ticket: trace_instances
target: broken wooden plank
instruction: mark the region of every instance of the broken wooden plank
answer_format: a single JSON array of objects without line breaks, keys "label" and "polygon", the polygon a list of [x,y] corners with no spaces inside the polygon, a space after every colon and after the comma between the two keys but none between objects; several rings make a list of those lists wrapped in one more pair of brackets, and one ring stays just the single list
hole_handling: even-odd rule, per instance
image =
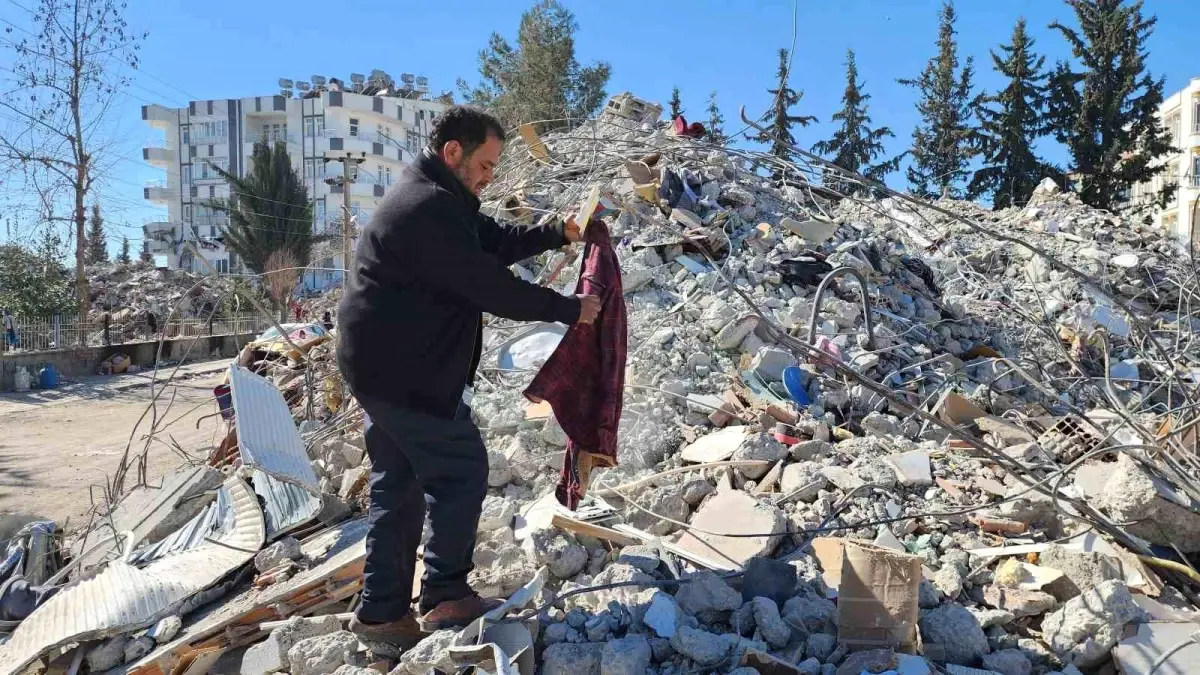
[{"label": "broken wooden plank", "polygon": [[621,546],[628,546],[640,543],[637,539],[628,536],[614,529],[590,523],[565,516],[561,514],[554,514],[551,520],[551,526],[576,534],[580,534],[603,540],[610,541]]}]

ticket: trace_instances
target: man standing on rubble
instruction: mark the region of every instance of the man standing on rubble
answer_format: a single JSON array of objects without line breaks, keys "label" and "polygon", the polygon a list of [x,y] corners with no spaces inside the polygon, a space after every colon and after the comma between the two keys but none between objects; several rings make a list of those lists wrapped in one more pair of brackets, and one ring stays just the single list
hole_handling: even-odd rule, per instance
[{"label": "man standing on rubble", "polygon": [[[373,465],[370,480],[370,522],[362,599],[350,628],[362,637],[408,647],[428,632],[469,623],[500,603],[476,595],[467,583],[489,471],[486,449],[465,400],[482,352],[482,312],[519,321],[594,322],[601,306],[595,296],[570,297],[517,279],[506,266],[582,238],[574,221],[542,227],[505,226],[480,213],[479,193],[492,181],[506,136],[498,120],[475,107],[453,106],[440,115],[427,148],[400,175],[361,234],[339,310],[338,362],[342,373],[367,415],[366,446]],[[417,549],[421,541],[427,505],[430,523],[417,618],[411,608]]]}]

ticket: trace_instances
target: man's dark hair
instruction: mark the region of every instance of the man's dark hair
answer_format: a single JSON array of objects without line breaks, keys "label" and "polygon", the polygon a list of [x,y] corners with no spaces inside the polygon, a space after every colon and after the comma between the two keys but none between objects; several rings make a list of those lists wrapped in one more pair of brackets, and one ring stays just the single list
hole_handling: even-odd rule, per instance
[{"label": "man's dark hair", "polygon": [[455,105],[443,111],[434,124],[429,146],[434,152],[439,152],[448,141],[459,141],[465,155],[469,155],[486,142],[488,135],[494,136],[502,142],[506,140],[505,130],[497,118],[475,106]]}]

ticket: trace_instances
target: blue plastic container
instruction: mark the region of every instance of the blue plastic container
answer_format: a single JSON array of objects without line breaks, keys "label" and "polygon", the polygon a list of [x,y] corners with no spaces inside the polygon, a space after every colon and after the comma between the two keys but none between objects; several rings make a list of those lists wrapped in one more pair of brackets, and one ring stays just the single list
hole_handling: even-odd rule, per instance
[{"label": "blue plastic container", "polygon": [[49,389],[57,387],[58,381],[58,374],[56,369],[53,364],[47,364],[42,368],[38,372],[39,380],[39,387],[45,389]]}]

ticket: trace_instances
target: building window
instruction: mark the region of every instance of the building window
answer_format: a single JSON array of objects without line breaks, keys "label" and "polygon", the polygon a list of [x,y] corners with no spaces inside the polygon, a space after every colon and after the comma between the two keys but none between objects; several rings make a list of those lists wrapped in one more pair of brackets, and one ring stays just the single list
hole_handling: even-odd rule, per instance
[{"label": "building window", "polygon": [[216,269],[219,274],[229,274],[229,260],[217,260],[215,264]]},{"label": "building window", "polygon": [[193,214],[193,204],[183,204],[183,220],[186,224],[192,222]]},{"label": "building window", "polygon": [[384,169],[383,165],[377,165],[376,183],[380,185],[386,185],[384,182]]},{"label": "building window", "polygon": [[209,187],[208,185],[208,195],[210,199],[211,199],[215,198],[215,187],[214,185],[210,185]]},{"label": "building window", "polygon": [[315,158],[308,158],[304,160],[304,167],[305,175],[310,181],[315,182],[317,177],[317,167]]},{"label": "building window", "polygon": [[349,136],[354,137],[358,137],[358,126],[359,122],[358,118],[349,118]]},{"label": "building window", "polygon": [[325,199],[317,199],[314,203],[314,217],[316,225],[314,229],[317,233],[323,233],[327,230]]},{"label": "building window", "polygon": [[311,117],[309,117],[304,120],[304,131],[305,137],[311,138],[314,137],[315,127],[315,120]]},{"label": "building window", "polygon": [[1194,104],[1193,117],[1193,133],[1200,133],[1200,99],[1197,99]]},{"label": "building window", "polygon": [[181,182],[185,185],[192,183],[192,169],[191,165],[184,165],[181,170]]},{"label": "building window", "polygon": [[1191,186],[1195,188],[1200,186],[1200,156],[1193,157],[1193,164],[1191,168]]},{"label": "building window", "polygon": [[181,125],[181,131],[182,145],[190,145],[190,125]]},{"label": "building window", "polygon": [[408,130],[406,133],[406,147],[409,152],[414,153],[418,152],[420,135],[416,132],[412,130]]},{"label": "building window", "polygon": [[325,129],[325,120],[323,116],[319,116],[315,118],[316,134],[318,136],[323,136]]},{"label": "building window", "polygon": [[386,186],[390,186],[392,183],[392,168],[389,166],[385,168],[385,177],[386,175],[385,184]]},{"label": "building window", "polygon": [[379,124],[377,126],[377,134],[379,137],[381,142],[388,141],[390,142],[392,137],[392,130],[390,126]]},{"label": "building window", "polygon": [[194,185],[190,187],[190,196],[194,198],[198,196],[198,187]]}]

